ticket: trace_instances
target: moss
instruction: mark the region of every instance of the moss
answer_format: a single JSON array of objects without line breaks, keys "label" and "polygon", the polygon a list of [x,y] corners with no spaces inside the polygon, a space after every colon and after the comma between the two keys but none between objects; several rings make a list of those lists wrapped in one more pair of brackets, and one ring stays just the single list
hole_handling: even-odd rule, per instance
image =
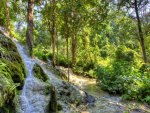
[{"label": "moss", "polygon": [[[11,107],[12,108],[13,104],[12,104],[13,102],[12,101],[16,93],[16,84],[14,84],[14,83],[9,72],[6,71],[6,65],[0,61],[0,112],[4,112],[5,113],[10,112]],[[12,109],[11,111],[11,113],[13,113]],[[9,108],[10,108],[10,109],[6,109]]]},{"label": "moss", "polygon": [[49,79],[48,75],[44,73],[43,69],[37,64],[35,64],[33,68],[33,75],[39,79],[45,82],[48,80],[49,80]]},{"label": "moss", "polygon": [[17,88],[21,89],[23,87],[24,83],[24,76],[23,72],[22,67],[20,64],[15,62],[16,63],[13,63],[3,58],[0,60],[7,65],[6,67],[6,71],[10,73],[11,75],[11,77],[14,82],[14,83],[18,83],[21,85]]},{"label": "moss", "polygon": [[4,63],[6,64],[6,71],[9,72],[15,84],[16,83],[20,83],[20,87],[19,85],[18,89],[21,89],[24,83],[25,71],[24,65],[17,49],[15,45],[11,40],[11,39],[4,37],[6,36],[0,35],[0,60]]},{"label": "moss", "polygon": [[25,69],[24,65],[17,49],[17,48],[13,42],[8,38],[3,35],[0,34],[0,112],[9,113],[15,113],[14,111],[13,100],[15,96],[18,89],[22,89],[24,83]]}]

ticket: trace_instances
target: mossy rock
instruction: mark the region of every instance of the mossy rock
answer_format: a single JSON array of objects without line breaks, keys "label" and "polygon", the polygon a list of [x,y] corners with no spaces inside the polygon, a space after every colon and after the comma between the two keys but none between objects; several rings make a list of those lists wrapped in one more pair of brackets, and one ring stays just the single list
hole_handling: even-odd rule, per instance
[{"label": "mossy rock", "polygon": [[24,83],[24,74],[22,68],[22,66],[18,63],[17,62],[13,63],[3,58],[1,60],[4,64],[8,65],[6,67],[6,71],[10,73],[8,74],[10,74],[12,79],[14,83],[17,83],[21,85],[17,88],[20,89],[23,87]]},{"label": "mossy rock", "polygon": [[44,73],[43,69],[36,63],[33,68],[33,75],[37,78],[45,82],[48,80],[49,80],[49,79],[48,75]]},{"label": "mossy rock", "polygon": [[51,90],[51,100],[49,104],[50,110],[52,112],[56,113],[57,111],[57,100],[55,87],[52,87]]},{"label": "mossy rock", "polygon": [[15,82],[13,83],[18,83],[21,85],[17,88],[19,89],[23,89],[22,88],[24,84],[25,70],[25,68],[23,62],[17,49],[17,48],[12,40],[0,34],[0,61],[2,61],[5,65],[6,63],[6,69],[7,69],[6,71],[10,73],[11,76],[13,81]]},{"label": "mossy rock", "polygon": [[12,102],[14,97],[16,93],[16,88],[17,86],[13,81],[9,72],[7,72],[6,68],[6,64],[4,64],[4,63],[0,61],[0,112],[4,113],[2,112],[6,113],[11,111],[11,113],[15,113],[12,111],[13,102]]},{"label": "mossy rock", "polygon": [[14,98],[18,89],[22,89],[23,85],[24,85],[25,69],[25,68],[19,53],[17,49],[17,48],[12,40],[8,38],[3,35],[0,34],[0,112],[9,113],[15,113],[13,103],[14,105],[13,100]]}]

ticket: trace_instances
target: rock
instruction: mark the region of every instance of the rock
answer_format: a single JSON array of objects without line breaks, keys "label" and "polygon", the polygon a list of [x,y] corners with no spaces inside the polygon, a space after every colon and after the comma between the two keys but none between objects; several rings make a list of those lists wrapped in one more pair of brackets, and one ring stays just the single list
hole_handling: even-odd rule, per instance
[{"label": "rock", "polygon": [[87,94],[86,92],[85,95],[86,93],[85,98],[85,102],[88,103],[94,103],[96,101],[95,97],[92,96]]},{"label": "rock", "polygon": [[[26,81],[28,85],[25,90],[25,93],[24,91],[22,96],[21,94],[18,98],[21,98],[18,100],[20,100],[18,105],[22,105],[21,106],[17,106],[18,111],[16,112],[23,113],[25,112],[30,113],[50,113],[47,111],[49,111],[48,109],[49,103],[51,99],[50,100],[51,95],[51,91],[52,85],[50,83],[46,82],[44,82],[40,80],[37,78],[27,78],[27,81]],[[19,112],[20,111],[22,112]]]},{"label": "rock", "polygon": [[60,111],[63,109],[62,105],[59,103],[57,103],[57,110]]},{"label": "rock", "polygon": [[49,108],[52,113],[56,113],[57,111],[57,103],[56,92],[55,87],[52,87],[51,90],[51,98],[50,96],[51,100],[50,98]]},{"label": "rock", "polygon": [[9,112],[13,113],[15,112],[13,99],[14,99],[17,90],[21,90],[24,84],[25,72],[25,68],[19,53],[17,49],[17,48],[12,40],[5,36],[0,34],[0,109],[4,112]]},{"label": "rock", "polygon": [[36,63],[33,68],[33,75],[37,78],[45,82],[50,79],[49,78],[47,75],[48,74],[45,74],[42,68]]}]

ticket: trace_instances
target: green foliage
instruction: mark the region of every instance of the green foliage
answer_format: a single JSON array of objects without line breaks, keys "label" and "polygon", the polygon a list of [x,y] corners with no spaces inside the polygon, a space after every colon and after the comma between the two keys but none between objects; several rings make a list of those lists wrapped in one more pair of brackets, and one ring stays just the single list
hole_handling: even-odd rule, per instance
[{"label": "green foliage", "polygon": [[5,106],[3,105],[7,104],[7,100],[9,102],[14,97],[15,93],[16,86],[13,81],[11,77],[11,74],[5,69],[7,68],[5,63],[4,65],[4,63],[0,61],[0,85],[1,89],[0,94],[0,107]]},{"label": "green foliage", "polygon": [[[141,73],[141,71],[133,66],[130,62],[124,61],[120,61],[118,62],[114,62],[112,66],[113,67],[98,67],[97,70],[97,79],[100,80],[100,85],[102,88],[110,93],[116,94],[120,94],[124,96],[123,97],[124,99],[137,100],[144,101],[148,103],[149,103],[150,87],[149,85],[150,81],[150,76],[145,74]],[[144,73],[147,73],[145,70]]]},{"label": "green foliage", "polygon": [[13,100],[16,94],[17,90],[18,89],[22,89],[22,87],[24,84],[24,79],[25,71],[23,63],[15,45],[11,40],[4,36],[0,34],[0,112],[9,112],[14,113],[15,111],[14,112]]},{"label": "green foliage", "polygon": [[36,56],[40,59],[46,61],[50,58],[52,58],[52,54],[45,48],[40,44],[34,49],[34,55]]},{"label": "green foliage", "polygon": [[44,73],[43,69],[37,64],[35,64],[33,68],[33,72],[34,76],[41,80],[45,82],[48,80],[49,80],[49,79],[48,75]]},{"label": "green foliage", "polygon": [[116,60],[119,60],[117,61],[121,60],[128,61],[129,62],[134,61],[134,55],[135,57],[134,53],[135,55],[134,51],[133,51],[129,49],[125,47],[127,46],[120,46],[117,48],[116,55]]},{"label": "green foliage", "polygon": [[0,57],[0,61],[4,63],[5,65],[6,63],[6,71],[10,73],[12,80],[13,78],[14,83],[20,83],[20,86],[18,87],[19,89],[22,88],[23,84],[24,86],[24,82],[25,70],[24,65],[21,58],[15,45],[11,40],[7,38],[2,35],[0,35],[0,46],[1,44],[0,48],[1,46],[0,53],[1,53]]},{"label": "green foliage", "polygon": [[67,58],[63,55],[59,55],[61,56],[57,56],[60,58],[55,61],[58,62],[60,66],[68,67],[68,63],[70,68],[71,66],[71,60],[69,59],[67,63]]}]

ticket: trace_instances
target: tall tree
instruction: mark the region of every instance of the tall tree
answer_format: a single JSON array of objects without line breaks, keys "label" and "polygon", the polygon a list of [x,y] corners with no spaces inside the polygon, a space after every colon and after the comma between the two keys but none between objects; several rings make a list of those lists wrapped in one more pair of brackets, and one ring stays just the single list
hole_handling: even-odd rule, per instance
[{"label": "tall tree", "polygon": [[55,67],[56,63],[56,49],[55,51],[56,47],[56,40],[57,36],[56,27],[56,4],[57,4],[55,0],[50,0],[46,2],[45,8],[44,8],[42,13],[43,17],[44,21],[43,19],[45,25],[46,25],[50,34],[51,40],[51,44],[50,44],[52,47],[52,58],[53,56],[52,63],[53,67]]},{"label": "tall tree", "polygon": [[52,5],[51,8],[51,25],[52,23],[51,27],[51,31],[52,43],[53,59],[53,63],[52,61],[53,64],[53,67],[55,67],[56,63],[56,55],[55,51],[56,41],[56,14],[55,16],[56,12],[56,1],[54,0],[50,0],[50,4]]},{"label": "tall tree", "polygon": [[66,52],[67,60],[68,72],[67,70],[68,74],[68,83],[70,79],[69,72],[69,31],[68,20],[68,16],[66,12],[65,12],[64,16],[64,20],[65,24],[64,22],[65,26],[65,30],[64,33],[65,31],[66,44]]},{"label": "tall tree", "polygon": [[144,6],[148,4],[149,1],[147,0],[118,0],[119,6],[126,6],[128,10],[129,9],[133,9],[132,10],[134,9],[135,11],[137,22],[138,32],[140,40],[140,42],[142,50],[143,58],[145,63],[147,63],[147,57],[145,47],[144,37],[142,29],[142,26],[139,14],[139,10],[143,8]]},{"label": "tall tree", "polygon": [[147,59],[145,47],[144,38],[142,29],[141,25],[141,21],[139,16],[138,5],[137,0],[134,0],[134,4],[136,15],[138,26],[139,35],[141,44],[142,50],[144,61],[146,63],[147,63]]},{"label": "tall tree", "polygon": [[29,55],[32,56],[33,56],[33,44],[34,32],[33,34],[34,30],[33,16],[34,8],[34,0],[28,0],[27,16],[27,25],[26,40],[29,51]]},{"label": "tall tree", "polygon": [[6,29],[9,36],[10,34],[10,18],[9,11],[8,0],[5,0],[4,4],[5,2],[5,10],[6,22]]}]

